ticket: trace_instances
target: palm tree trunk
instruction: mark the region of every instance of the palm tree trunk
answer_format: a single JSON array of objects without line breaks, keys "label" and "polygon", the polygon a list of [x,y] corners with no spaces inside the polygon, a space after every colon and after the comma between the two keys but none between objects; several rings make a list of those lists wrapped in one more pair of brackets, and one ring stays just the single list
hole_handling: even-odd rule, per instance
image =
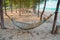
[{"label": "palm tree trunk", "polygon": [[60,0],[58,0],[58,1],[55,13],[53,25],[52,30],[52,32],[50,33],[55,34],[56,32],[56,25],[57,17],[58,13],[59,5]]},{"label": "palm tree trunk", "polygon": [[0,25],[1,23],[1,28],[3,28],[4,30],[5,26],[4,28],[4,23],[3,12],[3,0],[0,0],[0,23],[1,21]]},{"label": "palm tree trunk", "polygon": [[40,20],[42,20],[42,17],[44,13],[46,5],[46,0],[45,0],[44,7],[40,17]]}]

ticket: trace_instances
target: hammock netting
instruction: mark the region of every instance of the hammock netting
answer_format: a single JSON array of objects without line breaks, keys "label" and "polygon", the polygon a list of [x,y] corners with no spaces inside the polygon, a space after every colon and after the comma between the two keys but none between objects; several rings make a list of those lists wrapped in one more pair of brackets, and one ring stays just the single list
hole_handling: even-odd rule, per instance
[{"label": "hammock netting", "polygon": [[45,19],[45,17],[43,20],[36,23],[31,23],[19,22],[15,20],[15,19],[10,17],[7,13],[4,14],[11,20],[14,25],[20,29],[25,30],[30,30],[40,26],[46,22],[47,20],[48,22],[48,19],[52,17],[54,14],[54,13],[50,15]]}]

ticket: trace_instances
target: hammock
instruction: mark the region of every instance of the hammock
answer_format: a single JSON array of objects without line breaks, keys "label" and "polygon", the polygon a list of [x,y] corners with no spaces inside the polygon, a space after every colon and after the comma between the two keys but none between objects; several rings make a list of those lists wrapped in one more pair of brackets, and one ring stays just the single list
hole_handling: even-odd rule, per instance
[{"label": "hammock", "polygon": [[13,19],[15,18],[11,18],[11,17],[7,15],[7,13],[4,14],[12,21],[12,22],[15,26],[23,30],[30,30],[40,26],[41,25],[47,21],[50,17],[54,15],[54,13],[49,16],[45,19],[36,23],[29,23],[19,22],[15,20]]}]

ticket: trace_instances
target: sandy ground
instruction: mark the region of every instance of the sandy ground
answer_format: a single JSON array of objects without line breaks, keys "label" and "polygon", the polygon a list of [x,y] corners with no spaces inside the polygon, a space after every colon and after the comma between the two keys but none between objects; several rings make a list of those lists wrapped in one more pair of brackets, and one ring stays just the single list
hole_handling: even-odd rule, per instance
[{"label": "sandy ground", "polygon": [[[13,24],[7,17],[5,18],[5,22],[4,22],[5,23],[5,27],[7,27],[8,29],[0,29],[0,40],[60,40],[60,34],[55,34],[55,35],[52,35],[50,32],[51,32],[52,29],[53,19],[54,16],[51,17],[47,22],[41,25],[42,25],[34,29],[31,30],[21,30],[14,25]],[[29,16],[28,17],[25,16],[25,17],[18,17],[18,15],[12,16],[15,17],[17,19],[17,21],[23,21],[23,22],[28,22],[33,20],[34,22],[36,21],[39,21],[39,17],[36,16],[30,16],[30,17]],[[59,16],[60,14],[58,16],[57,24],[58,24],[58,22],[60,20],[59,18],[60,18],[60,16]],[[46,13],[46,15],[49,15],[50,13],[49,12],[45,12]],[[19,18],[21,18],[19,19]],[[34,21],[34,20],[36,20]],[[18,18],[17,17],[18,17]],[[19,29],[19,30],[18,29]]]}]

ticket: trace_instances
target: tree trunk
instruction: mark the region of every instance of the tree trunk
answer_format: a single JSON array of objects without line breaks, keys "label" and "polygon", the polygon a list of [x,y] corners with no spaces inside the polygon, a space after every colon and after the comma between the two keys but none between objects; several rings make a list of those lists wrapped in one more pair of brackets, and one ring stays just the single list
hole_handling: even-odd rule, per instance
[{"label": "tree trunk", "polygon": [[0,23],[1,21],[0,25],[1,23],[1,28],[3,28],[4,30],[5,26],[4,28],[4,23],[3,12],[3,0],[0,0]]},{"label": "tree trunk", "polygon": [[34,4],[33,9],[34,14],[36,14],[36,4]]},{"label": "tree trunk", "polygon": [[40,16],[39,14],[39,10],[40,6],[38,3],[38,18]]},{"label": "tree trunk", "polygon": [[20,7],[19,10],[19,16],[21,16],[21,12],[22,12]]},{"label": "tree trunk", "polygon": [[16,14],[17,12],[17,6],[16,8]]},{"label": "tree trunk", "polygon": [[50,33],[55,34],[56,32],[56,25],[57,17],[58,13],[59,5],[60,0],[58,0],[58,1],[55,13],[53,25],[52,30],[52,32]]},{"label": "tree trunk", "polygon": [[6,14],[7,13],[6,10],[6,0],[4,0],[4,13]]},{"label": "tree trunk", "polygon": [[46,0],[45,0],[44,7],[40,17],[40,20],[42,20],[42,17],[44,13],[46,5]]},{"label": "tree trunk", "polygon": [[12,0],[10,0],[10,3],[11,13],[13,13],[12,4]]}]

